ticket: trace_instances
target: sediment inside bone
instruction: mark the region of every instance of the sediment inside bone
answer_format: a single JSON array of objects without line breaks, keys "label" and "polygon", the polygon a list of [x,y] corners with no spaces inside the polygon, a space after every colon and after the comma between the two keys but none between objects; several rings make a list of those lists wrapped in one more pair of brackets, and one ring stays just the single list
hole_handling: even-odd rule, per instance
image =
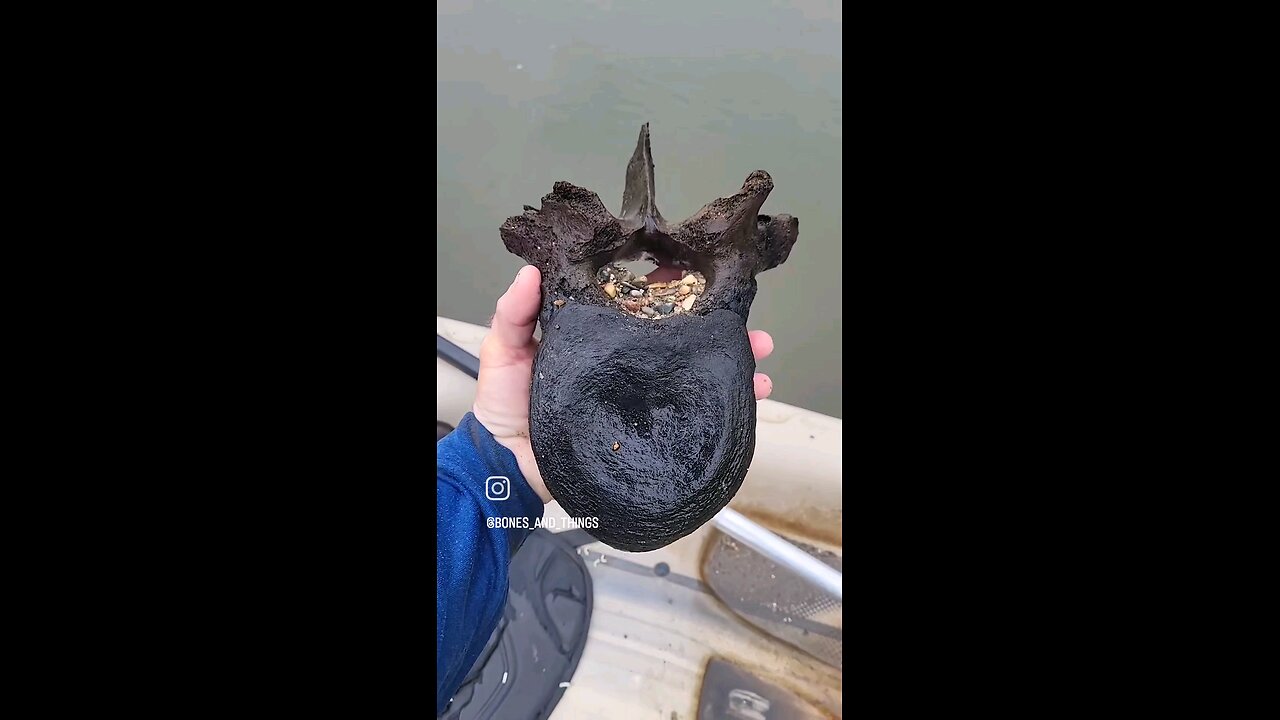
[{"label": "sediment inside bone", "polygon": [[596,278],[603,292],[621,311],[641,319],[659,319],[691,312],[706,291],[706,278],[700,271],[681,270],[679,277],[673,277],[675,273],[665,270],[653,273],[657,277],[672,277],[668,280],[650,282],[648,275],[636,276],[624,267],[616,264],[607,264],[598,270]]}]

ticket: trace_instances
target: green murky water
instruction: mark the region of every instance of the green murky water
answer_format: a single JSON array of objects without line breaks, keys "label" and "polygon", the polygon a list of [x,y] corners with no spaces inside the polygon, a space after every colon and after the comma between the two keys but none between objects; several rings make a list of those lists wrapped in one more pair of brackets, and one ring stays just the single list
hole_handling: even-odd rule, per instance
[{"label": "green murky water", "polygon": [[773,399],[842,417],[841,278],[842,15],[839,3],[804,0],[773,2],[726,0],[642,1],[496,0],[492,2],[438,2],[437,69],[437,314],[475,323],[486,323],[522,261],[504,249],[497,228],[526,204],[537,206],[556,180],[567,180],[596,191],[611,211],[619,210],[626,166],[642,123],[650,121],[659,206],[670,221],[685,218],[711,199],[735,192],[752,169],[768,170],[776,185],[762,212],[795,214],[800,220],[800,238],[786,264],[758,276],[759,288],[749,325],[772,333],[777,350],[759,366],[776,381]]}]

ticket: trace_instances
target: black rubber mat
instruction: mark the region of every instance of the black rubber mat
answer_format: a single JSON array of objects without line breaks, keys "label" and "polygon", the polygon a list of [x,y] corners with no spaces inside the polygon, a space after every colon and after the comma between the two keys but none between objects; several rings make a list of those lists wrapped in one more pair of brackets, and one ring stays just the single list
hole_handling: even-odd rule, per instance
[{"label": "black rubber mat", "polygon": [[764,680],[724,659],[713,658],[709,661],[704,677],[699,700],[697,720],[823,720],[829,716],[789,691]]},{"label": "black rubber mat", "polygon": [[575,549],[545,529],[537,529],[527,538],[510,565],[510,592],[504,614],[477,661],[441,717],[450,720],[540,720],[549,716],[565,690],[560,684],[570,682],[584,649],[593,606],[591,577],[584,562]]}]

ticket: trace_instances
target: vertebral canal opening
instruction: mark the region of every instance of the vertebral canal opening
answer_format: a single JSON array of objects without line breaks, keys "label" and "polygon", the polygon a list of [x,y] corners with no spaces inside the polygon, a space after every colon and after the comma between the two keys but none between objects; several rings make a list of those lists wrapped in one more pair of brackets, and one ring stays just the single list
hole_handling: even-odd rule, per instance
[{"label": "vertebral canal opening", "polygon": [[705,294],[707,282],[703,272],[661,267],[647,275],[636,276],[620,263],[608,263],[597,271],[596,279],[604,293],[623,312],[642,319],[661,319],[691,312],[701,297]]}]

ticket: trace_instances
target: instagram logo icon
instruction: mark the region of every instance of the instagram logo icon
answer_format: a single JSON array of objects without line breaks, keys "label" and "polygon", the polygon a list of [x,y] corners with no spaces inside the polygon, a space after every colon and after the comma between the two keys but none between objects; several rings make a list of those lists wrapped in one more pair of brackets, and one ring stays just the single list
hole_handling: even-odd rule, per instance
[{"label": "instagram logo icon", "polygon": [[485,483],[485,487],[486,497],[491,500],[505,500],[510,498],[510,479],[504,476],[490,476]]}]

